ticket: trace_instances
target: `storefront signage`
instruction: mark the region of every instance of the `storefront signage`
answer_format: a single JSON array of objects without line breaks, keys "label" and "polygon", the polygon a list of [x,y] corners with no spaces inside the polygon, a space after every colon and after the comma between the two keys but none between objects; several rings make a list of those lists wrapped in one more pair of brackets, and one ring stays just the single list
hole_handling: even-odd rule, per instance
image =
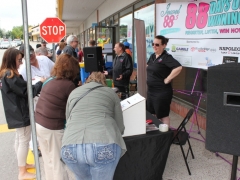
[{"label": "storefront signage", "polygon": [[240,47],[239,40],[237,39],[231,39],[231,45],[229,46],[226,45],[230,43],[228,39],[210,39],[212,40],[202,39],[193,40],[187,39],[170,39],[166,49],[170,54],[184,66],[197,68],[206,69],[211,66],[217,65],[225,63],[235,63],[239,61],[240,53]]},{"label": "storefront signage", "polygon": [[179,3],[165,3],[157,4],[156,11],[156,22],[157,33],[165,36],[169,38],[220,38],[240,38],[240,0],[216,0],[218,1],[200,2],[193,2],[189,3],[185,2]]}]

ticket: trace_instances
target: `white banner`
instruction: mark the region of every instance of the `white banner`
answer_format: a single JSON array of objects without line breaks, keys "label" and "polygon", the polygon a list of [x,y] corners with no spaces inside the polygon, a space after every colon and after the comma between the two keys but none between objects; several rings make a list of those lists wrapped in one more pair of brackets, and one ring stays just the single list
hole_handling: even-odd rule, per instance
[{"label": "white banner", "polygon": [[156,5],[156,35],[163,35],[169,38],[227,38],[240,38],[240,0],[217,0],[219,1],[201,2],[193,2],[171,3],[161,3]]},{"label": "white banner", "polygon": [[[237,62],[239,61],[240,49],[240,44],[238,39],[230,39],[232,40],[224,39],[210,39],[212,40],[206,39],[184,39],[170,39],[166,49],[172,56],[182,64],[182,66],[188,67],[192,67],[197,68],[206,69],[211,66],[217,65],[225,63]],[[227,44],[232,44],[228,47]]]}]

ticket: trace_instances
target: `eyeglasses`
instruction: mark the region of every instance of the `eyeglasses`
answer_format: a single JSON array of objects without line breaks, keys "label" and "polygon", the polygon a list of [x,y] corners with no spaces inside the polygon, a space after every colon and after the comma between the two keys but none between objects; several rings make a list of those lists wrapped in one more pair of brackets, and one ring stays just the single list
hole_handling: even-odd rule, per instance
[{"label": "eyeglasses", "polygon": [[156,43],[152,43],[152,46],[156,45],[154,46],[159,47],[160,44]]},{"label": "eyeglasses", "polygon": [[78,43],[80,41],[71,41],[73,42],[77,42]]}]

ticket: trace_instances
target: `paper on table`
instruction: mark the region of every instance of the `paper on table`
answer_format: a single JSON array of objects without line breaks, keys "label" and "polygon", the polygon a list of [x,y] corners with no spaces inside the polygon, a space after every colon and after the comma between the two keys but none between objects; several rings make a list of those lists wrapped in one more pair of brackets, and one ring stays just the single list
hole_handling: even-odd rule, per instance
[{"label": "paper on table", "polygon": [[37,76],[36,76],[32,78],[32,85],[34,85],[41,80],[41,77]]},{"label": "paper on table", "polygon": [[150,124],[150,125],[146,123],[146,131],[149,132],[147,131],[152,131],[159,130],[156,126],[155,124]]}]

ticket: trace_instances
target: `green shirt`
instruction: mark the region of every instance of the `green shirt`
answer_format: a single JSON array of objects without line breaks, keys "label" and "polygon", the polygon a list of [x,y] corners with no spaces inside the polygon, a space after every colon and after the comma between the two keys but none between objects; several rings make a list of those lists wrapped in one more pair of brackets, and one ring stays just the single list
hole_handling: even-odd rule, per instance
[{"label": "green shirt", "polygon": [[71,110],[78,97],[79,97],[90,89],[99,85],[100,84],[95,82],[91,82],[84,85],[73,90],[68,99],[66,109],[66,117],[67,123],[62,142],[62,146],[73,144],[103,143],[109,144],[113,143],[117,144],[121,147],[122,151],[122,155],[126,152],[126,148],[125,143],[122,137],[125,128],[123,122],[123,117],[121,108],[120,101],[116,93],[111,88],[107,87],[101,87],[96,89],[92,91],[81,99],[75,106],[71,112]]}]

